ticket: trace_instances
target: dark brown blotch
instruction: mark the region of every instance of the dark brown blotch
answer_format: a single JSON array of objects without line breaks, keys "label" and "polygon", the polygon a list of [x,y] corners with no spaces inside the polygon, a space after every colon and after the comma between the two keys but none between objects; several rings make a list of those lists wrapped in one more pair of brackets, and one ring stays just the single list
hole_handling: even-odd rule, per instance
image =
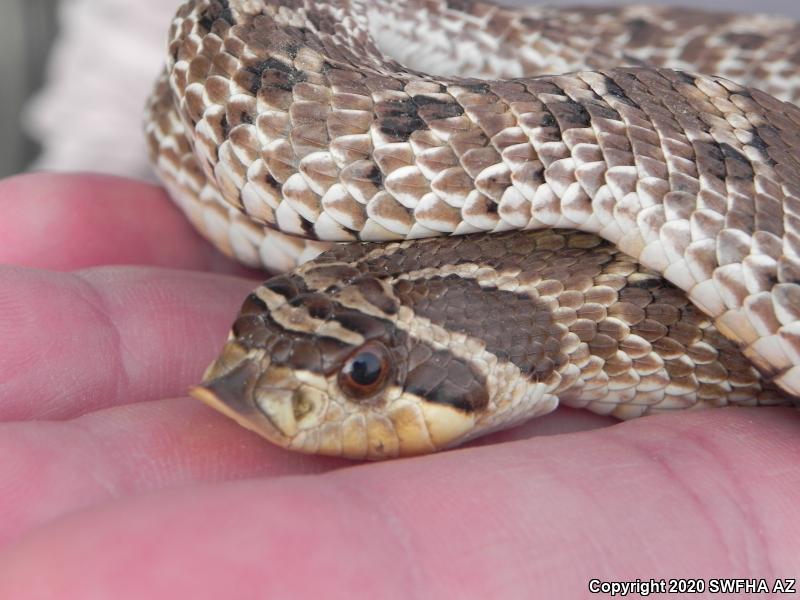
[{"label": "dark brown blotch", "polygon": [[317,293],[310,293],[308,294],[302,294],[294,298],[290,301],[290,305],[296,307],[303,306],[306,310],[311,318],[321,320],[326,320],[330,318],[334,311],[334,306],[330,299],[323,294]]},{"label": "dark brown blotch", "polygon": [[405,381],[404,390],[434,403],[448,405],[466,412],[475,412],[485,409],[488,405],[489,399],[485,380],[472,366],[444,350],[432,351],[425,360],[409,371]]},{"label": "dark brown blotch", "polygon": [[268,310],[266,305],[255,293],[251,293],[245,300],[240,311],[241,316],[262,314]]},{"label": "dark brown blotch", "polygon": [[519,294],[490,287],[482,287],[476,281],[454,275],[399,282],[395,285],[395,292],[402,305],[410,307],[418,315],[429,319],[447,330],[462,333],[472,338],[483,340],[487,351],[516,365],[524,375],[538,381],[546,378],[566,364],[568,357],[561,350],[561,341],[567,330],[555,322],[549,307],[526,294]]},{"label": "dark brown blotch", "polygon": [[273,278],[265,282],[262,287],[289,300],[300,294],[308,291],[307,287],[303,279],[296,275],[282,275]]},{"label": "dark brown blotch", "polygon": [[198,23],[206,32],[211,31],[214,25],[221,21],[225,22],[228,26],[232,26],[236,23],[233,14],[230,8],[228,0],[213,0],[199,18]]},{"label": "dark brown blotch", "polygon": [[394,299],[387,295],[379,280],[375,277],[362,277],[354,282],[363,298],[369,303],[380,310],[383,313],[387,315],[393,315],[397,313],[399,309],[398,303]]},{"label": "dark brown blotch", "polygon": [[556,102],[547,103],[547,107],[555,119],[561,131],[576,128],[587,128],[591,123],[591,116],[584,106],[571,99],[567,98]]},{"label": "dark brown blotch", "polygon": [[263,87],[273,87],[287,92],[292,90],[296,84],[307,80],[307,76],[304,72],[282,62],[274,57],[271,57],[266,60],[256,63],[245,68],[244,72],[250,74],[249,85],[249,89],[251,93],[255,94]]}]

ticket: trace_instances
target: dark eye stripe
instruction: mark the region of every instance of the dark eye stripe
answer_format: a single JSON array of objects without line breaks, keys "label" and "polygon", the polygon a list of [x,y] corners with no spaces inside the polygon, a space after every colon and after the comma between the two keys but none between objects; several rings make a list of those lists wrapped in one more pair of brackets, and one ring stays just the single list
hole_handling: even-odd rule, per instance
[{"label": "dark eye stripe", "polygon": [[413,280],[401,280],[395,283],[394,290],[402,305],[407,306],[417,314],[444,328],[484,341],[487,351],[517,366],[524,375],[536,380],[544,380],[568,363],[570,357],[562,351],[562,339],[568,330],[556,323],[547,304],[526,294],[510,292],[482,286],[474,280],[451,275]]},{"label": "dark eye stripe", "polygon": [[[431,351],[428,358],[407,374],[404,390],[434,403],[450,405],[467,412],[476,412],[488,407],[489,397],[485,378],[467,362],[444,350]],[[424,341],[414,340],[418,344],[423,345]]]}]

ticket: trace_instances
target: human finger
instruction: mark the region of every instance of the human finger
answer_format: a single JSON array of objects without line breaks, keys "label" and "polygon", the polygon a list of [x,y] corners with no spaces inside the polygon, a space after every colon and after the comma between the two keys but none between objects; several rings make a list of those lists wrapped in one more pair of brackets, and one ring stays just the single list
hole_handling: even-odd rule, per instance
[{"label": "human finger", "polygon": [[250,477],[269,477],[316,473],[349,464],[345,461],[312,457],[286,451],[268,443],[194,400],[183,398],[115,407],[62,422],[32,422],[0,424],[0,530],[0,547],[32,528],[58,516],[83,508],[150,491],[202,482],[228,481]]},{"label": "human finger", "polygon": [[238,308],[255,283],[234,277],[194,272],[135,267],[114,267],[91,269],[75,273],[59,273],[0,266],[0,406],[0,421],[67,418],[108,406],[183,395],[190,385],[196,383],[224,340]]},{"label": "human finger", "polygon": [[132,264],[242,274],[249,272],[223,256],[197,234],[177,207],[171,202],[163,188],[143,182],[105,175],[38,173],[19,176],[0,181],[0,239],[5,240],[0,247],[0,263],[35,268],[65,271],[81,269],[93,266]]},{"label": "human finger", "polygon": [[45,598],[211,598],[223,596],[376,597],[516,597],[534,593],[541,597],[587,597],[589,581],[633,581],[637,578],[790,577],[800,568],[800,523],[793,502],[800,492],[800,470],[796,464],[798,416],[793,411],[740,409],[649,418],[594,432],[535,439],[337,471],[316,477],[260,480],[197,487],[124,501],[100,510],[86,511],[43,528],[0,555],[0,594]]}]

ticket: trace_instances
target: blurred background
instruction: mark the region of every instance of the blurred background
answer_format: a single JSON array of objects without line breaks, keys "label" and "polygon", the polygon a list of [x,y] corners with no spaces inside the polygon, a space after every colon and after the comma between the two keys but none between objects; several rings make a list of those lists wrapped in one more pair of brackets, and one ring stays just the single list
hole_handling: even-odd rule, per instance
[{"label": "blurred background", "polygon": [[[39,167],[56,167],[63,170],[86,169],[148,177],[150,172],[143,163],[144,144],[138,132],[141,110],[149,90],[149,84],[159,73],[164,35],[179,0],[2,0],[4,9],[0,27],[0,135],[0,177]],[[692,7],[713,10],[772,13],[800,18],[800,0],[706,0],[692,3]],[[551,0],[550,4],[606,5],[632,3],[612,0]],[[686,0],[639,1],[638,3],[687,5]],[[504,0],[507,5],[533,4],[528,0]],[[123,73],[111,83],[105,75],[110,72]],[[36,140],[56,140],[44,148]]]},{"label": "blurred background", "polygon": [[0,76],[3,82],[0,91],[0,177],[17,172],[25,168],[38,151],[36,144],[25,134],[21,122],[21,110],[31,93],[43,83],[44,67],[56,29],[56,8],[58,0],[4,0],[4,17],[0,21]]}]

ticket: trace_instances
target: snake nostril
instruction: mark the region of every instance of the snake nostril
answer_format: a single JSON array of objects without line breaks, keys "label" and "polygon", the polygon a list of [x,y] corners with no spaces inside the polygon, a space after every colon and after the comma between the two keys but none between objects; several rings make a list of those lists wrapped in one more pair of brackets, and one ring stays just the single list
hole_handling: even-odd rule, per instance
[{"label": "snake nostril", "polygon": [[315,405],[313,401],[305,391],[304,389],[300,389],[294,392],[292,400],[293,409],[295,420],[299,422],[305,417],[314,411]]},{"label": "snake nostril", "polygon": [[261,412],[277,430],[280,434],[289,438],[297,434],[297,421],[295,415],[294,402],[295,392],[287,390],[277,389],[262,388],[257,390],[256,395],[257,404]]}]

